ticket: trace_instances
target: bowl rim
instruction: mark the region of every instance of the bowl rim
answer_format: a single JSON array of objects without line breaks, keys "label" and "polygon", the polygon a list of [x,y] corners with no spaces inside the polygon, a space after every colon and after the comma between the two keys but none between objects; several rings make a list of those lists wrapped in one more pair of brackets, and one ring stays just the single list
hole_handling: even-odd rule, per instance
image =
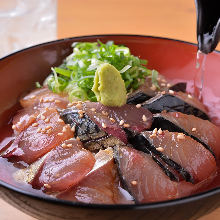
[{"label": "bowl rim", "polygon": [[[50,196],[44,195],[46,196],[35,194],[32,192],[25,190],[0,180],[0,186],[13,191],[32,198],[34,199],[43,200],[44,202],[48,202],[68,206],[73,206],[79,208],[84,208],[95,209],[99,208],[104,209],[144,209],[144,210],[151,209],[163,208],[168,207],[175,205],[180,205],[206,198],[210,197],[214,195],[220,194],[220,187],[216,187],[207,191],[184,197],[177,199],[163,201],[146,203],[140,204],[103,204],[87,203],[77,202],[59,199]],[[130,37],[151,38],[156,40],[157,39],[173,41],[194,46],[197,46],[197,44],[181,40],[163,37],[154,36],[148,35],[126,34],[99,34],[97,35],[87,35],[72,37],[63,38],[38,44],[16,51],[5,56],[0,58],[0,61],[4,60],[18,53],[29,50],[46,45],[55,44],[59,42],[71,41],[72,40],[77,41],[77,38],[81,40],[86,39],[104,37]],[[214,50],[213,52],[220,54],[220,51]]]}]

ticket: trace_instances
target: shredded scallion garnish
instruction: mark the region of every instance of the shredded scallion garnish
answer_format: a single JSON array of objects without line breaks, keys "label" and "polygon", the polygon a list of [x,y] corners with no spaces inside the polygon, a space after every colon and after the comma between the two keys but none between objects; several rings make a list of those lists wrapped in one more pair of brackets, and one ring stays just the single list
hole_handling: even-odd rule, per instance
[{"label": "shredded scallion garnish", "polygon": [[91,90],[93,85],[95,73],[100,64],[107,63],[112,65],[120,72],[125,84],[128,93],[137,89],[140,85],[144,83],[146,76],[152,75],[152,83],[158,87],[157,80],[157,71],[154,70],[152,71],[146,68],[147,60],[143,60],[131,54],[129,48],[121,45],[115,45],[113,41],[109,41],[105,44],[99,41],[97,42],[81,42],[73,43],[73,53],[64,60],[63,64],[58,67],[52,68],[52,74],[46,79],[46,83],[51,90],[56,93],[62,93],[60,92],[68,93],[71,102],[75,99],[85,100],[96,101],[96,96]]}]

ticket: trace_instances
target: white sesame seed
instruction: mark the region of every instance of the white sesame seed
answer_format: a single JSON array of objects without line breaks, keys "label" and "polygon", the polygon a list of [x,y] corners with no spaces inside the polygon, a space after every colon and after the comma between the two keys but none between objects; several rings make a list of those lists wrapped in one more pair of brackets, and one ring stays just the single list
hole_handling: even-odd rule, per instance
[{"label": "white sesame seed", "polygon": [[89,109],[94,112],[96,109],[94,108]]},{"label": "white sesame seed", "polygon": [[106,128],[106,124],[102,122],[102,127],[105,128]]},{"label": "white sesame seed", "polygon": [[166,80],[164,79],[160,80],[164,83],[166,83]]},{"label": "white sesame seed", "polygon": [[49,122],[49,118],[47,118],[44,120],[47,124]]},{"label": "white sesame seed", "polygon": [[35,121],[36,117],[37,116],[32,115],[31,114],[30,119],[34,119]]},{"label": "white sesame seed", "polygon": [[144,115],[143,114],[142,119],[145,123],[147,121],[147,117]]},{"label": "white sesame seed", "polygon": [[169,94],[173,95],[174,93],[174,91],[173,90],[169,90]]},{"label": "white sesame seed", "polygon": [[196,128],[192,128],[192,130],[193,132],[197,130]]},{"label": "white sesame seed", "polygon": [[156,127],[153,131],[153,134],[157,134],[157,129]]},{"label": "white sesame seed", "polygon": [[159,127],[158,133],[160,136],[163,132],[161,128],[160,129]]},{"label": "white sesame seed", "polygon": [[161,83],[161,86],[164,87],[167,85],[165,83]]},{"label": "white sesame seed", "polygon": [[189,93],[188,96],[188,98],[192,99],[192,97]]},{"label": "white sesame seed", "polygon": [[124,120],[121,120],[119,123],[119,125],[123,125],[124,124]]},{"label": "white sesame seed", "polygon": [[110,119],[110,120],[113,124],[115,121],[115,119],[111,118]]},{"label": "white sesame seed", "polygon": [[182,133],[178,133],[177,138],[178,140],[182,140],[185,139],[185,135]]},{"label": "white sesame seed", "polygon": [[161,147],[157,147],[156,150],[160,152],[163,152],[164,150],[165,149]]},{"label": "white sesame seed", "polygon": [[67,146],[64,142],[61,146],[64,148],[68,147]]},{"label": "white sesame seed", "polygon": [[41,115],[41,120],[44,120],[46,117],[43,115]]},{"label": "white sesame seed", "polygon": [[167,87],[171,87],[171,84],[169,83],[168,82]]},{"label": "white sesame seed", "polygon": [[64,134],[67,130],[67,128],[65,127],[63,127],[62,131]]},{"label": "white sesame seed", "polygon": [[130,125],[128,124],[124,124],[123,127],[126,128],[130,127]]},{"label": "white sesame seed", "polygon": [[38,125],[38,123],[33,123],[32,125],[33,127],[37,127]]},{"label": "white sesame seed", "polygon": [[17,128],[16,127],[14,124],[12,127],[13,130]]},{"label": "white sesame seed", "polygon": [[58,121],[59,122],[63,122],[63,120],[59,118]]},{"label": "white sesame seed", "polygon": [[66,146],[70,148],[74,145],[71,144],[67,144]]},{"label": "white sesame seed", "polygon": [[58,136],[62,136],[64,134],[62,133],[58,133]]},{"label": "white sesame seed", "polygon": [[131,184],[135,186],[136,184],[137,186],[137,181],[131,181]]},{"label": "white sesame seed", "polygon": [[73,105],[73,103],[68,103],[67,107],[72,107]]},{"label": "white sesame seed", "polygon": [[151,138],[152,138],[156,137],[156,133],[155,135],[154,133],[149,136]]},{"label": "white sesame seed", "polygon": [[55,103],[60,103],[62,101],[59,100],[55,100]]},{"label": "white sesame seed", "polygon": [[35,95],[33,95],[29,98],[32,99],[33,99],[37,96]]},{"label": "white sesame seed", "polygon": [[141,104],[137,104],[136,107],[137,108],[141,108]]},{"label": "white sesame seed", "polygon": [[38,133],[41,132],[41,128],[38,128],[37,131]]},{"label": "white sesame seed", "polygon": [[49,126],[48,126],[44,129],[48,130],[53,127]]},{"label": "white sesame seed", "polygon": [[44,187],[50,189],[52,187],[48,184],[44,184]]}]

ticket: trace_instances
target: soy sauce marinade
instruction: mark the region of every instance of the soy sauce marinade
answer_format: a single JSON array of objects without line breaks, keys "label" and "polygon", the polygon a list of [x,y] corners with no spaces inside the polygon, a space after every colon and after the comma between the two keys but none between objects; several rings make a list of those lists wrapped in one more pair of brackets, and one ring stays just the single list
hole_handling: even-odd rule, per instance
[{"label": "soy sauce marinade", "polygon": [[[12,184],[20,187],[22,186],[28,190],[32,190],[31,187],[26,184],[19,183],[19,181],[16,181],[14,178],[15,171],[17,171],[21,168],[22,168],[28,165],[24,163],[14,163],[14,168],[11,163],[7,162],[6,159],[1,159],[0,163],[2,163],[2,166],[6,169],[2,169],[0,175],[1,173],[5,180]],[[81,108],[83,109],[77,109],[79,110],[73,108],[70,112],[70,113],[74,115],[74,111],[80,111],[83,119],[83,113],[90,113],[86,116],[91,116],[95,118],[96,122],[102,126],[98,127],[102,129],[106,132],[109,132],[106,130],[108,124],[102,123],[97,116],[98,115],[93,115],[93,110],[92,106],[96,106],[96,108],[94,108],[94,111],[100,111],[100,117],[102,114],[102,117],[107,116],[110,114],[115,115],[115,112],[108,112],[106,111],[108,108],[103,109],[104,111],[100,110],[100,104],[91,104],[93,103],[88,104],[88,102],[84,104],[83,103],[84,107],[89,104],[91,106],[89,112],[85,112],[88,110]],[[146,151],[152,152],[153,152],[154,156],[154,160],[158,163],[160,163],[160,166],[164,168],[164,163],[169,163],[169,166],[175,165],[176,169],[176,171],[174,169],[174,174],[178,176],[177,181],[180,176],[180,181],[182,177],[175,173],[184,170],[177,164],[163,156],[163,152],[161,150],[160,146],[157,150],[162,152],[157,153],[155,149],[151,150],[153,149],[149,149]],[[118,120],[121,122],[119,123],[126,131],[126,129],[131,130],[128,132],[132,132],[131,129],[131,124],[126,123],[126,119],[124,120]],[[61,104],[62,102],[62,97],[57,97],[58,95],[54,94],[51,94],[57,98],[53,98],[54,102],[54,103],[51,104],[57,103],[55,104]],[[166,94],[171,96],[176,94],[173,90],[168,90],[169,88],[168,89],[162,92],[161,94]],[[133,107],[135,111],[144,111],[140,104],[136,106],[136,108],[134,104]],[[31,94],[29,96],[29,101],[28,99],[22,100],[27,102],[26,104],[30,101],[37,97]],[[141,158],[143,162],[145,159],[149,160],[150,158],[149,157],[145,157],[146,155],[145,154],[141,154]],[[147,121],[147,117],[145,116],[148,114],[144,114],[141,120],[142,123]],[[3,142],[6,141],[7,137],[6,136],[11,134],[2,134],[2,138]],[[186,178],[188,182],[189,179],[191,182],[186,184],[193,184],[196,179],[195,180],[191,178]],[[130,188],[132,184],[134,186],[139,183],[135,180],[132,180],[131,183]],[[180,135],[176,135],[177,139],[179,138],[181,139],[185,136],[182,134]],[[4,130],[6,131],[11,132],[11,125]],[[123,136],[125,134],[123,130],[122,129],[121,133],[125,140],[126,142],[126,138],[127,137]],[[65,123],[73,125],[73,122],[68,120]],[[45,99],[45,103],[52,102],[50,98],[48,99],[47,97],[47,102]],[[163,80],[163,84],[168,84],[164,78]],[[129,149],[123,146],[123,151],[125,151]],[[44,185],[47,186],[49,190],[52,187],[47,184]],[[151,85],[153,92],[156,86]],[[187,98],[192,99],[192,97],[189,93]],[[77,107],[81,106],[82,108],[82,103],[79,102]],[[43,116],[41,116],[42,121],[47,119]],[[130,149],[132,151],[131,152],[135,153],[134,156],[138,152]],[[40,190],[36,191],[34,190],[35,194],[37,192],[41,193],[42,191]],[[70,144],[64,144],[65,149]],[[208,189],[207,186],[204,188],[199,191]],[[4,172],[10,170],[10,175],[8,175],[8,172]],[[106,133],[101,133],[105,136],[102,137],[106,137]],[[120,154],[120,152],[118,148],[116,151]],[[37,126],[37,123],[34,123],[34,127]],[[134,126],[133,128],[138,129],[140,128]],[[116,127],[119,131],[120,131],[120,127]],[[141,130],[136,130],[136,132],[141,132]],[[87,142],[83,143],[86,147]],[[119,159],[119,156],[118,159],[118,163],[121,163]],[[157,131],[162,134],[163,132],[161,131]],[[135,114],[135,117],[139,115]],[[80,130],[76,130],[77,133]],[[154,130],[152,134],[153,136],[154,134]],[[158,172],[161,172],[160,168]],[[118,136],[120,139],[121,135]],[[79,117],[79,121],[80,119],[82,117]],[[163,158],[165,160],[160,160]],[[30,161],[31,160],[27,160],[27,162]],[[35,181],[35,183],[37,183],[38,184],[39,183]],[[50,130],[49,125],[48,128]],[[202,146],[198,146],[199,148]],[[202,178],[201,176],[198,178]],[[188,136],[187,139],[189,140]],[[19,179],[22,179],[22,175],[21,178]],[[85,120],[87,120],[86,117]],[[61,135],[61,133],[58,134]]]}]

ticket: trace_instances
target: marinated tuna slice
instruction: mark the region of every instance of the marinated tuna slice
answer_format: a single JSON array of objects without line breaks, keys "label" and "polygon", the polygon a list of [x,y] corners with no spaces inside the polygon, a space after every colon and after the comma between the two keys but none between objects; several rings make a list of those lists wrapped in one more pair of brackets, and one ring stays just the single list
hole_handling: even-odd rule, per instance
[{"label": "marinated tuna slice", "polygon": [[107,133],[106,133],[101,129],[85,114],[79,114],[80,110],[72,108],[70,108],[62,111],[60,111],[60,115],[62,119],[63,119],[65,123],[70,125],[73,129],[76,137],[81,138],[79,139],[83,142],[91,141],[92,140],[96,140],[107,136]]},{"label": "marinated tuna slice", "polygon": [[29,164],[32,163],[55,147],[62,143],[63,141],[73,137],[73,133],[70,128],[70,126],[65,124],[60,118],[59,115],[55,109],[50,108],[42,110],[39,115],[36,119],[36,121],[29,126],[18,135],[15,139],[11,146],[7,149],[2,156],[15,161],[23,161]]},{"label": "marinated tuna slice", "polygon": [[[68,200],[82,202],[86,203],[107,204],[118,204],[121,200],[121,195],[118,188],[117,173],[113,158],[113,152],[111,148],[107,148],[109,149],[99,151],[95,156],[96,160],[95,164],[92,170],[81,182],[73,187],[69,190],[57,196],[58,198]],[[130,201],[126,201],[129,203]]]},{"label": "marinated tuna slice", "polygon": [[[146,138],[145,147],[148,148],[152,146],[158,151],[173,161],[174,161],[190,173],[194,180],[194,183],[196,183],[206,179],[216,173],[216,164],[215,159],[212,154],[199,143],[193,139],[188,136],[186,136],[182,133],[173,132],[165,131],[160,132],[160,134],[150,131],[146,131],[141,134]],[[144,149],[144,144],[143,147]]]},{"label": "marinated tuna slice", "polygon": [[40,110],[36,110],[31,107],[22,109],[14,116],[13,121],[13,128],[16,134],[17,134],[24,130],[29,126],[36,121],[36,119],[40,112]]},{"label": "marinated tuna slice", "polygon": [[163,111],[174,112],[181,112],[186,114],[193,115],[199,117],[203,119],[209,119],[206,111],[205,108],[202,103],[200,103],[197,99],[192,97],[191,95],[180,92],[175,92],[171,90],[170,89],[169,93],[161,94],[163,93],[159,94],[158,95],[143,103],[142,102],[142,107],[146,108],[147,109],[153,113],[159,113]]},{"label": "marinated tuna slice", "polygon": [[186,90],[186,83],[182,82],[183,83],[178,83],[174,84],[170,82],[167,81],[164,76],[160,75],[159,74],[158,81],[159,88],[158,88],[153,84],[152,83],[152,79],[149,77],[147,77],[144,84],[139,87],[139,89],[129,95],[127,100],[127,104],[138,104],[143,102],[157,95],[158,92],[167,91],[170,89],[171,89],[174,91],[178,91],[185,92]]},{"label": "marinated tuna slice", "polygon": [[39,188],[44,187],[44,190],[48,192],[57,192],[66,190],[72,186],[80,182],[92,169],[95,163],[95,159],[92,153],[84,149],[81,142],[75,139],[67,141],[53,149],[51,152],[49,152],[45,160],[41,166],[37,174],[31,183],[34,188]]},{"label": "marinated tuna slice", "polygon": [[8,125],[3,128],[5,129],[1,131],[1,136],[4,138],[0,138],[0,156],[1,154],[1,153],[7,149],[12,143],[15,137],[13,136],[13,132],[10,125]]},{"label": "marinated tuna slice", "polygon": [[121,179],[127,189],[130,193],[135,199],[137,203],[160,201],[179,198],[190,195],[194,192],[195,188],[194,184],[183,181],[177,182],[171,180],[155,162],[150,155],[144,153],[128,147],[114,147],[114,153],[115,159],[117,163]]},{"label": "marinated tuna slice", "polygon": [[206,120],[203,120],[199,118],[192,115],[187,115],[179,112],[173,113],[175,112],[162,112],[162,113],[154,115],[154,119],[153,121],[152,128],[160,128],[164,130],[174,131],[181,132],[192,137],[192,138],[201,143],[214,155],[219,159],[220,157],[220,129],[212,123]]},{"label": "marinated tuna slice", "polygon": [[[130,129],[133,131],[140,132],[149,128],[150,128],[152,121],[152,114],[147,110],[143,108],[129,105],[125,105],[121,107],[110,107],[104,106],[99,103],[86,102],[84,103],[79,103],[72,106],[72,108],[61,111],[60,110],[60,114],[64,121],[72,126],[76,125],[76,129],[78,132],[78,123],[82,128],[83,132],[86,134],[95,132],[94,135],[95,136],[103,137],[104,135],[99,136],[100,130],[104,131],[108,134],[118,138],[125,143],[127,143],[127,137],[124,128]],[[96,127],[92,125],[92,129],[88,128],[92,124],[91,121],[95,123]],[[84,120],[88,121],[88,123],[84,121],[84,123],[80,122]],[[85,125],[90,124],[87,126],[83,126]],[[83,124],[82,126],[79,124]]]},{"label": "marinated tuna slice", "polygon": [[68,103],[69,103],[68,99],[64,94],[63,96],[59,94],[54,93],[46,87],[42,87],[44,88],[37,89],[33,91],[22,99],[21,98],[20,102],[23,108],[29,107],[33,107],[37,108],[42,107],[40,108],[48,107],[52,107],[61,109],[66,108]]}]

